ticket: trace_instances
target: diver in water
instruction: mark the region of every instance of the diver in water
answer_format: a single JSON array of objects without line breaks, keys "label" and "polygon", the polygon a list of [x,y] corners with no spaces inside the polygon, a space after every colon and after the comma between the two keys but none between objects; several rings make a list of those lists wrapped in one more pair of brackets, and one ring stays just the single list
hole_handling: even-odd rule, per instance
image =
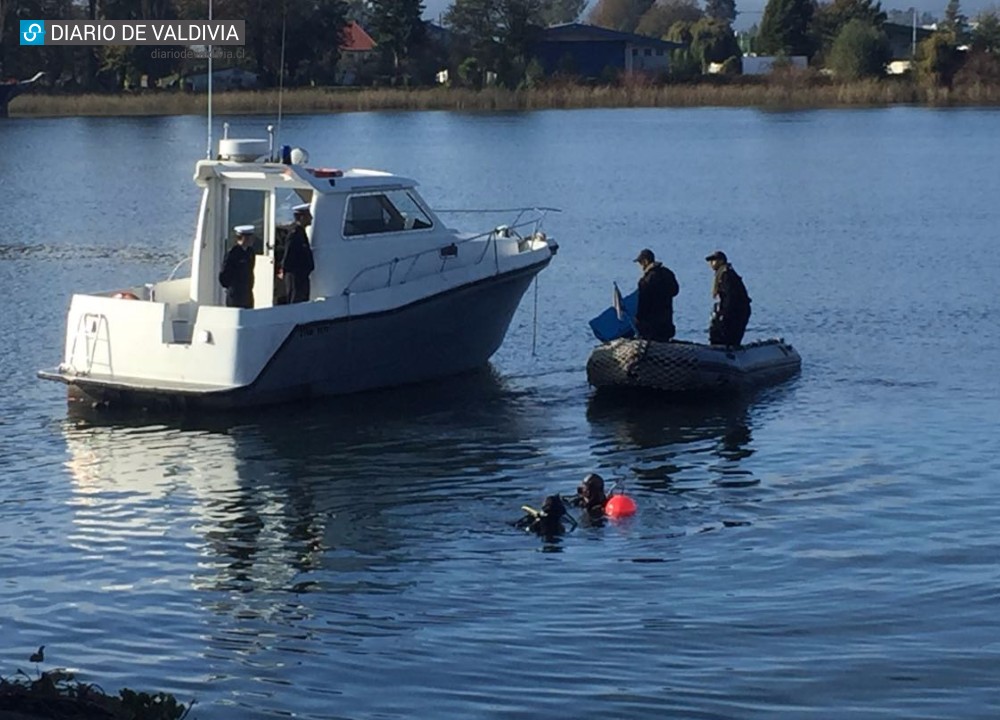
[{"label": "diver in water", "polygon": [[583,508],[584,514],[580,520],[586,524],[592,524],[604,519],[604,507],[608,498],[605,491],[605,483],[603,478],[595,473],[589,473],[577,489],[576,496],[570,499],[570,503],[575,507]]},{"label": "diver in water", "polygon": [[541,509],[537,510],[529,506],[521,506],[526,515],[514,523],[515,526],[548,539],[554,538],[564,533],[566,528],[564,523],[569,523],[574,528],[577,523],[568,512],[562,497],[557,494],[548,496],[544,499]]}]

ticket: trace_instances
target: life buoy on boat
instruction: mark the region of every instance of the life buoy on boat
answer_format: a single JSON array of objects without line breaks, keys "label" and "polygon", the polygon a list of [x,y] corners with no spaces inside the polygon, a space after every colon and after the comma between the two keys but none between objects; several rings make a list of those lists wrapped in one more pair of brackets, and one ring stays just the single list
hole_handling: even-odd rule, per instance
[{"label": "life buoy on boat", "polygon": [[333,168],[312,168],[308,170],[315,178],[328,178],[343,177],[343,171]]},{"label": "life buoy on boat", "polygon": [[116,299],[139,300],[139,297],[135,294],[129,291],[120,291],[113,294],[112,297]]}]

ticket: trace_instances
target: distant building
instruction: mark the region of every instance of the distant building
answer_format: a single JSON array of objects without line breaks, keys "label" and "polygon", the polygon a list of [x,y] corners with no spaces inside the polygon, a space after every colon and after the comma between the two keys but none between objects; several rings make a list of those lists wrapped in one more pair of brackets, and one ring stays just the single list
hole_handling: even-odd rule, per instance
[{"label": "distant building", "polygon": [[[238,68],[226,68],[212,72],[212,91],[222,91],[238,89],[252,89],[258,86],[258,74]],[[208,72],[204,72],[178,76],[171,76],[158,83],[165,88],[178,87],[190,92],[206,92],[208,88]]]},{"label": "distant building", "polygon": [[890,56],[893,61],[911,60],[915,49],[915,45],[931,35],[934,29],[917,26],[914,32],[913,26],[886,22],[881,26],[890,44]]},{"label": "distant building", "polygon": [[616,31],[581,23],[571,23],[549,27],[541,31],[540,37],[533,49],[533,54],[541,64],[546,74],[564,72],[584,77],[599,78],[609,70],[627,73],[654,73],[669,71],[671,51],[684,48],[683,44],[664,41],[636,34]]},{"label": "distant building", "polygon": [[340,54],[337,70],[337,82],[341,85],[354,85],[358,83],[360,78],[373,73],[378,60],[377,42],[356,22],[351,20],[343,31],[339,48]]},{"label": "distant building", "polygon": [[798,69],[805,69],[808,65],[808,60],[806,56],[769,56],[745,55],[741,58],[742,64],[742,73],[745,75],[759,75],[768,74],[773,71],[776,64],[779,66],[789,66]]}]

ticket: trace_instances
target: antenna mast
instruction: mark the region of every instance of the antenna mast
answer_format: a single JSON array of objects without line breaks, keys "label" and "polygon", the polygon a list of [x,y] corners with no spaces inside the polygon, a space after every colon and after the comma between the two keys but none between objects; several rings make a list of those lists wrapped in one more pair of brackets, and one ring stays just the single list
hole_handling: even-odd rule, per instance
[{"label": "antenna mast", "polygon": [[283,83],[285,68],[285,50],[287,11],[287,0],[283,1],[282,30],[279,71],[279,89],[278,106],[277,125],[275,145],[280,150],[280,137],[282,117]]},{"label": "antenna mast", "polygon": [[[212,91],[213,69],[213,46],[208,44],[208,53],[207,96],[207,138],[206,159],[212,159]],[[208,7],[208,19],[210,23],[213,19],[213,9],[212,0],[209,0]]]}]

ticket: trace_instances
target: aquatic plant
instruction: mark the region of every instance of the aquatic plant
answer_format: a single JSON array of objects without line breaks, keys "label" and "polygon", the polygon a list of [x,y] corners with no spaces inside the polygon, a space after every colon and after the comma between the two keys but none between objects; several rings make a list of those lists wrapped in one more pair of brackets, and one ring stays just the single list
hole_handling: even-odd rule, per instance
[{"label": "aquatic plant", "polygon": [[22,670],[18,670],[13,680],[0,676],[0,717],[10,713],[26,720],[62,720],[72,718],[76,720],[181,720],[186,717],[194,703],[182,704],[171,694],[139,692],[129,689],[121,689],[117,696],[108,695],[98,685],[76,681],[72,673],[59,669],[39,673],[35,680]]}]

